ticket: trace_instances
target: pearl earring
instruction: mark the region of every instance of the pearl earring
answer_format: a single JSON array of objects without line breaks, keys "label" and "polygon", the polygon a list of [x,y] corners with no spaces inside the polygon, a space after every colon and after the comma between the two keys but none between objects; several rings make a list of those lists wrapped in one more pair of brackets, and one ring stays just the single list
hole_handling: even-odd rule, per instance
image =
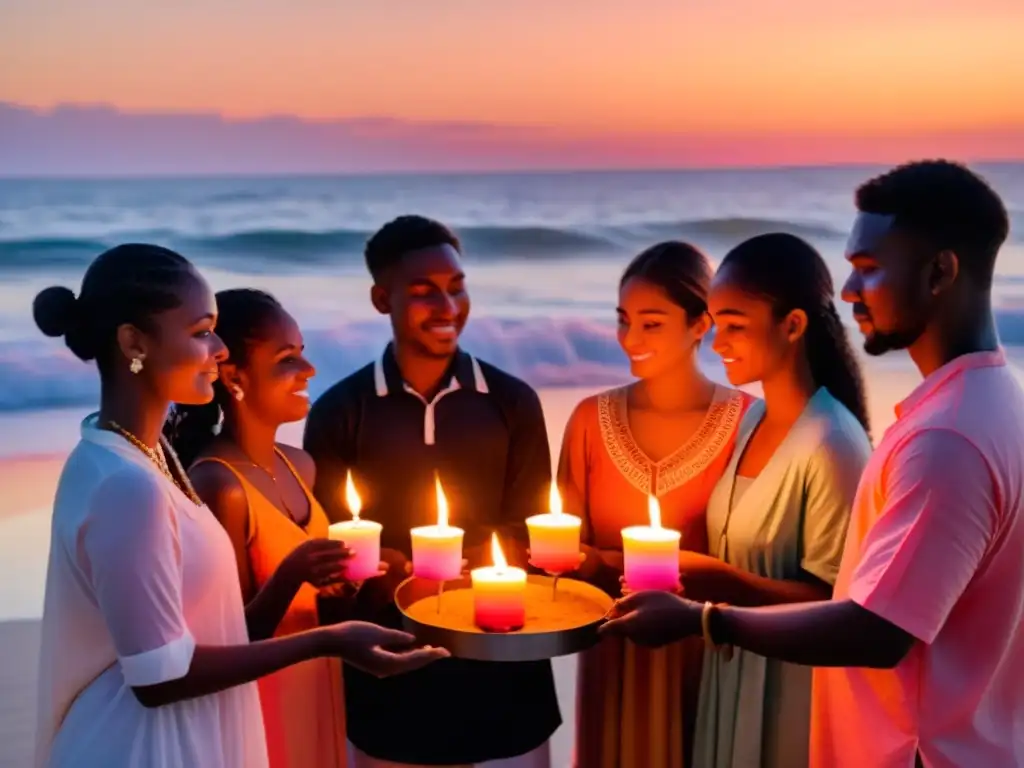
[{"label": "pearl earring", "polygon": [[244,392],[238,387],[233,388],[233,395],[236,400],[240,402],[244,399]]},{"label": "pearl earring", "polygon": [[143,359],[140,355],[132,358],[129,369],[132,374],[138,374],[143,368]]}]

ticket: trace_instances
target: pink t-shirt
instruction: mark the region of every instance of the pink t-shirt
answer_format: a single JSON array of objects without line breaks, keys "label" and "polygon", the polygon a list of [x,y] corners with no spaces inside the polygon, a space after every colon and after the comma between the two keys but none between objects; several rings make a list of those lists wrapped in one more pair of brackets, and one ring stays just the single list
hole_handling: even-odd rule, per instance
[{"label": "pink t-shirt", "polygon": [[912,634],[918,641],[895,669],[834,668],[814,670],[811,737],[812,768],[913,768],[918,751],[924,768],[1008,768],[1024,765],[1024,523],[1024,392],[999,352],[964,355],[934,372],[897,409],[898,420],[887,432],[864,471],[854,505],[842,564],[834,592],[835,599],[850,599]]}]

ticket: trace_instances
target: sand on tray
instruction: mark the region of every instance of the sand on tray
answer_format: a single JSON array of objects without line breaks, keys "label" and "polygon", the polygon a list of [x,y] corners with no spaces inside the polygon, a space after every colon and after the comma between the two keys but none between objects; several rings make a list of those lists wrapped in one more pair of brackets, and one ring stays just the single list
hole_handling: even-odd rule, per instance
[{"label": "sand on tray", "polygon": [[[603,619],[613,601],[594,587],[563,579],[558,584],[557,595],[553,595],[550,583],[528,582],[525,589],[526,615],[524,626],[512,634],[536,634],[576,629]],[[444,592],[440,599],[441,609],[438,613],[438,595],[422,598],[406,608],[407,615],[420,623],[468,633],[485,633],[474,622],[474,592],[467,587]]]}]

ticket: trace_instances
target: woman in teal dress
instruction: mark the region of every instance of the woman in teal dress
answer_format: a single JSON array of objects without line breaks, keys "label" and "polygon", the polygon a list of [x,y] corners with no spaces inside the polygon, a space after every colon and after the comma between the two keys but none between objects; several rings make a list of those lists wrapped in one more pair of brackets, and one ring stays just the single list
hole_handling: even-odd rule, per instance
[{"label": "woman in teal dress", "polygon": [[[741,422],[735,452],[708,502],[707,523],[711,556],[692,555],[682,562],[682,585],[690,597],[737,605],[765,605],[829,599],[840,563],[850,511],[859,478],[871,452],[862,377],[833,302],[834,288],[825,262],[811,246],[793,235],[773,234],[753,238],[736,247],[723,261],[712,284],[708,306],[717,326],[713,347],[723,359],[730,382],[737,386],[760,382],[764,398],[752,405]],[[732,654],[708,651],[705,655],[692,763],[695,768],[799,768],[808,764],[811,669],[783,663],[740,650]]]}]

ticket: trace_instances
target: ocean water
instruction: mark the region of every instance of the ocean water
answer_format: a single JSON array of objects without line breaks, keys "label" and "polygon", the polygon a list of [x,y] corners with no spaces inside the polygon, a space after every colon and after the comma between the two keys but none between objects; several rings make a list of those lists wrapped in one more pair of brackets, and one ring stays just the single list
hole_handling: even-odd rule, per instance
[{"label": "ocean water", "polygon": [[[854,213],[853,190],[881,168],[849,168],[536,174],[94,180],[0,180],[0,410],[8,412],[83,406],[96,401],[97,377],[58,341],[42,337],[31,320],[31,301],[39,289],[58,282],[77,289],[87,263],[105,248],[124,241],[148,241],[176,248],[198,264],[216,289],[251,285],[272,291],[299,320],[318,371],[312,394],[372,359],[388,336],[387,322],[370,307],[362,249],[368,236],[390,218],[407,212],[433,216],[455,227],[463,240],[473,311],[464,339],[466,348],[539,386],[601,385],[622,380],[628,372],[613,333],[617,278],[630,257],[648,245],[670,238],[692,241],[717,261],[739,241],[757,233],[782,230],[803,236],[819,248],[832,268],[838,290],[846,274],[841,250]],[[1001,335],[1007,345],[1024,345],[1024,164],[978,167],[1005,199],[1016,226],[1000,259],[996,291]]]}]

